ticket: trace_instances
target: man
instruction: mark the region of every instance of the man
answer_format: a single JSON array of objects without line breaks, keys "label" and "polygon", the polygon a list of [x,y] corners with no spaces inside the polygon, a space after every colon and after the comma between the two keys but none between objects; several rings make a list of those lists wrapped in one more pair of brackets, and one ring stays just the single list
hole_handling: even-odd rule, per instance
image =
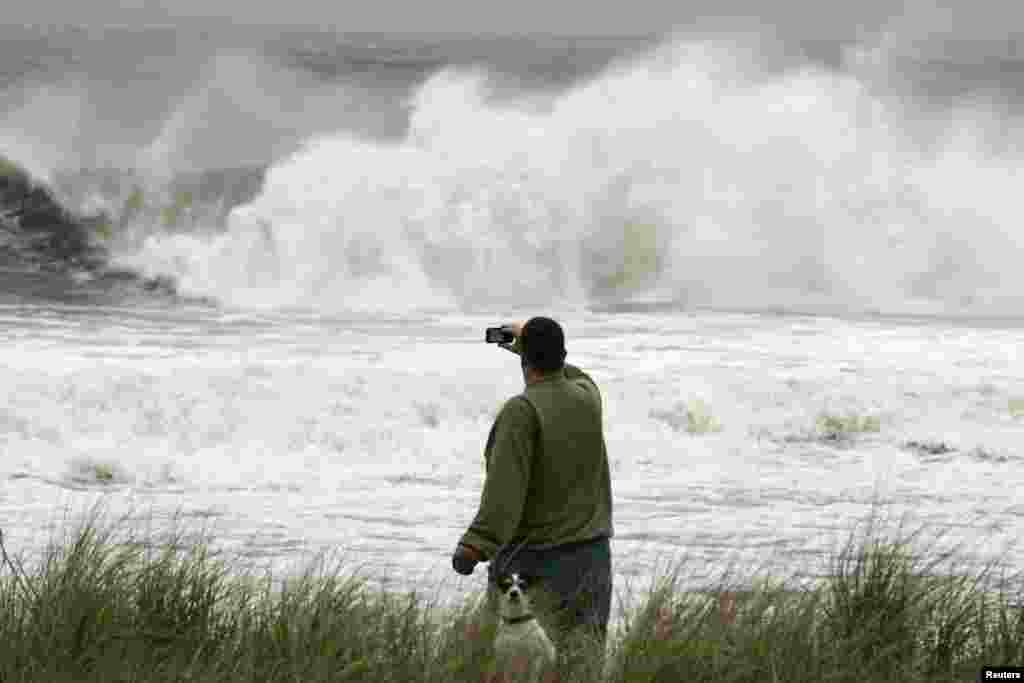
[{"label": "man", "polygon": [[478,513],[453,554],[452,563],[456,572],[469,576],[478,562],[489,562],[490,585],[502,571],[532,574],[552,600],[556,639],[583,631],[603,642],[607,633],[612,589],[609,539],[613,536],[610,472],[602,426],[602,402],[599,389],[587,374],[566,362],[563,329],[551,318],[534,317],[524,325],[505,325],[514,336],[513,343],[501,347],[520,355],[526,390],[505,402],[490,431],[485,451],[486,477]]}]

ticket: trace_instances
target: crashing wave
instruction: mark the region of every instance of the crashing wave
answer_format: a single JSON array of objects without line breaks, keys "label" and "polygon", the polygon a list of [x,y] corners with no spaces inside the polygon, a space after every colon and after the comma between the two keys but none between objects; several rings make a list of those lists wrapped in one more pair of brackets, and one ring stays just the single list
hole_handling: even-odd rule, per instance
[{"label": "crashing wave", "polygon": [[[165,274],[145,275],[115,262],[112,255],[118,245],[140,242],[155,231],[195,231],[201,226],[222,226],[231,208],[252,198],[262,184],[262,168],[208,170],[179,176],[155,189],[144,190],[148,183],[130,172],[107,170],[87,170],[57,173],[51,184],[42,183],[12,161],[0,156],[0,260],[6,272],[35,273],[44,272],[67,277],[71,287],[88,282],[93,287],[133,285],[148,293],[178,296],[176,281]],[[68,293],[50,288],[62,298]]]}]

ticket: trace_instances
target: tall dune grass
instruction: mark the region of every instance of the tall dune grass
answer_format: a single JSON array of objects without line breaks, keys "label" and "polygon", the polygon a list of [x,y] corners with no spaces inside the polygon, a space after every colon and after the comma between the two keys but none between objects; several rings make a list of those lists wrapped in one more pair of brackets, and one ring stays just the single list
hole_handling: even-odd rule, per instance
[{"label": "tall dune grass", "polygon": [[[473,601],[445,610],[426,596],[372,589],[367,578],[321,558],[301,574],[281,580],[240,569],[212,550],[208,538],[177,534],[163,539],[139,538],[93,515],[45,547],[38,561],[27,563],[3,550],[0,577],[0,679],[3,683],[112,681],[267,682],[478,682],[489,666],[493,624],[479,620]],[[1024,625],[1019,608],[1019,581],[996,577],[995,565],[950,573],[956,555],[917,547],[918,537],[886,534],[874,526],[855,536],[832,558],[829,574],[811,585],[767,577],[743,588],[723,579],[705,591],[684,590],[678,566],[640,595],[618,594],[625,612],[622,624],[610,634],[605,665],[592,643],[562,646],[564,683],[605,680],[625,683],[728,682],[936,682],[976,680],[981,666],[1024,663]]]}]

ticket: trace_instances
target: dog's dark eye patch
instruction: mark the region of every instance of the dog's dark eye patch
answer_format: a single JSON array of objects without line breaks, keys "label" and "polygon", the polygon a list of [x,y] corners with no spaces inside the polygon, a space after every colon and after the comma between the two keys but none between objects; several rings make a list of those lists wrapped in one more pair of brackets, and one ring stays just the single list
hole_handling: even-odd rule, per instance
[{"label": "dog's dark eye patch", "polygon": [[497,586],[503,591],[508,590],[512,586],[513,582],[511,578],[506,576],[507,577],[502,577],[497,580]]}]

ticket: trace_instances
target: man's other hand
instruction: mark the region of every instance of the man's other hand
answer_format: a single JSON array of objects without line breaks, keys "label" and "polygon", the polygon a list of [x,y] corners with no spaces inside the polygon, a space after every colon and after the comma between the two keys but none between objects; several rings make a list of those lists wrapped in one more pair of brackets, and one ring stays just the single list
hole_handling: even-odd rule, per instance
[{"label": "man's other hand", "polygon": [[456,549],[452,556],[452,565],[454,570],[461,575],[468,575],[472,574],[476,564],[485,561],[483,555],[476,549],[462,544],[458,544]]}]

